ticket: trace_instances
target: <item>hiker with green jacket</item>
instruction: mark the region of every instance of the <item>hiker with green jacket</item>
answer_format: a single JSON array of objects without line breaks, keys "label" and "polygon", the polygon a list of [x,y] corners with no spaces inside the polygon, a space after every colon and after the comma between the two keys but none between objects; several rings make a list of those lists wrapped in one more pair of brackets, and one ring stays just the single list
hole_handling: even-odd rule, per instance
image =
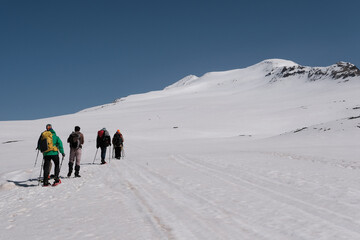
[{"label": "hiker with green jacket", "polygon": [[61,183],[61,180],[59,179],[60,167],[60,162],[58,152],[59,150],[63,157],[65,157],[65,155],[62,142],[53,129],[51,124],[46,124],[46,130],[40,136],[38,143],[38,148],[43,154],[44,159],[43,170],[44,171],[43,186],[49,186],[48,175],[49,177],[51,160],[53,160],[55,167],[55,173],[53,187]]}]

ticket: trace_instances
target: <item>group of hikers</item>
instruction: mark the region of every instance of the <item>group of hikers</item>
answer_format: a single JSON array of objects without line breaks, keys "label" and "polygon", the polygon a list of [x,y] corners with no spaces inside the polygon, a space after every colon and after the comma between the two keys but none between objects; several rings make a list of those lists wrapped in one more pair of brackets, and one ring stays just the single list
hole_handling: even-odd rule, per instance
[{"label": "group of hikers", "polygon": [[[106,128],[102,128],[102,129],[98,131],[97,139],[96,144],[98,150],[99,146],[101,150],[101,164],[106,164],[105,158],[106,156],[106,150],[108,146],[111,146],[111,142],[110,135]],[[112,139],[112,142],[115,153],[115,158],[120,160],[121,156],[121,151],[122,151],[124,139],[120,131],[121,130],[117,130]]]},{"label": "group of hikers", "polygon": [[[61,183],[59,176],[60,170],[60,165],[59,152],[61,153],[64,159],[65,155],[62,142],[53,129],[51,124],[47,124],[45,132],[42,132],[38,140],[37,149],[43,153],[43,186],[49,186],[50,173],[51,167],[51,159],[54,163],[54,183],[51,185],[55,186]],[[75,126],[74,131],[69,136],[67,140],[70,146],[69,163],[68,162],[69,170],[67,176],[69,178],[72,174],[74,168],[75,170],[74,177],[81,177],[79,173],[80,171],[80,165],[82,153],[82,146],[84,143],[84,135],[80,131],[80,126]],[[113,148],[115,152],[115,158],[120,160],[124,139],[120,131],[118,129],[111,140],[110,135],[106,128],[103,128],[97,132],[96,147],[101,149],[101,164],[106,164],[105,158],[106,156],[106,149],[113,144]],[[75,168],[73,167],[75,162]]]}]

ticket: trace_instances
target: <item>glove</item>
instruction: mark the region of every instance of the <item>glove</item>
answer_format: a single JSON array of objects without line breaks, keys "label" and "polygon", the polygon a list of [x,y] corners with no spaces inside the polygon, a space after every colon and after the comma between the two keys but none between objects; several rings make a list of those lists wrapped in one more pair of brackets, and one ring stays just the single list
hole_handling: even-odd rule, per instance
[{"label": "glove", "polygon": [[62,156],[65,157],[65,153],[62,153]]}]

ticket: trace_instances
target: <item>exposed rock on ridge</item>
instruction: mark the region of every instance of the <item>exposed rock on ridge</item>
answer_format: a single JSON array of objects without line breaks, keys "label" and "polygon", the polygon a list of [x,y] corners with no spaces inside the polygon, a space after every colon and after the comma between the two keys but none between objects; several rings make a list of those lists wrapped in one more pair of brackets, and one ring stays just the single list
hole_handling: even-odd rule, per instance
[{"label": "exposed rock on ridge", "polygon": [[345,82],[349,80],[349,78],[360,76],[360,70],[353,64],[345,62],[338,62],[338,63],[328,67],[305,67],[300,65],[290,66],[286,66],[272,69],[269,73],[265,75],[267,77],[272,76],[270,82],[276,82],[281,78],[285,78],[289,77],[296,76],[300,78],[304,77],[308,78],[308,81],[314,81],[319,80],[324,78],[328,78],[336,80],[341,80]]}]

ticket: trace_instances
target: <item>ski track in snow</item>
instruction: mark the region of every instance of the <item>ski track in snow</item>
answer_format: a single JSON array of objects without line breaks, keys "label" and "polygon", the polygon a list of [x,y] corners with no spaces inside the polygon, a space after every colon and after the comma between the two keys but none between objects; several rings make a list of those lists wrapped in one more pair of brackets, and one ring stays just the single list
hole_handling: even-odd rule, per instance
[{"label": "ski track in snow", "polygon": [[[157,206],[156,202],[165,202],[161,206],[161,211],[165,211],[166,219],[171,215],[171,220],[166,221],[177,225],[181,223],[181,236],[188,236],[184,239],[197,239],[214,238],[214,236],[219,236],[225,239],[225,237],[229,239],[234,235],[233,230],[228,220],[225,225],[215,220],[223,217],[218,216],[224,213],[208,200],[191,192],[186,192],[178,185],[172,182],[150,169],[138,166],[137,167],[136,171],[139,180],[143,180],[141,185],[148,184],[152,184],[149,186],[144,186],[140,189],[152,189],[157,190],[152,193],[145,193],[147,197],[146,199],[153,199],[154,206]],[[224,219],[229,218],[229,213],[225,211],[225,215]],[[177,212],[181,213],[182,217],[180,219]],[[183,231],[188,231],[185,235]],[[168,226],[167,230],[172,229]],[[175,230],[179,231],[178,226]],[[207,212],[203,210],[207,208]],[[215,217],[211,215],[216,214]],[[133,166],[127,166],[131,168]]]},{"label": "ski track in snow", "polygon": [[[353,237],[358,236],[359,232],[360,234],[359,225],[356,220],[359,219],[358,206],[354,207],[351,207],[334,202],[332,199],[327,199],[323,196],[319,197],[305,193],[300,190],[296,190],[293,186],[287,187],[283,184],[268,180],[260,175],[237,169],[236,174],[238,175],[229,174],[232,168],[221,170],[221,166],[211,163],[192,159],[190,160],[183,157],[174,157],[175,160],[179,162],[227,183],[234,185],[239,188],[245,188],[249,191],[254,192],[259,195],[270,200],[278,201],[282,205],[284,204],[295,209],[291,211],[301,211],[308,215],[317,221],[313,223],[318,225],[321,220],[329,223],[334,226],[331,228],[341,228],[351,234],[356,233]],[[332,207],[342,210],[341,213],[331,210]],[[343,215],[344,211],[349,215]]]},{"label": "ski track in snow", "polygon": [[[213,156],[199,156],[195,154],[173,154],[166,156],[161,156],[159,162],[164,161],[171,165],[164,168],[152,158],[150,162],[127,159],[118,161],[113,159],[108,165],[82,164],[82,178],[63,178],[61,186],[45,188],[38,187],[34,171],[18,171],[10,174],[13,178],[17,176],[28,177],[31,181],[14,181],[19,185],[7,190],[0,191],[0,213],[4,221],[0,222],[1,230],[1,239],[20,239],[24,232],[31,239],[47,239],[49,234],[55,235],[54,239],[175,239],[335,239],[360,239],[360,207],[345,197],[334,198],[332,195],[342,191],[338,186],[297,175],[296,169],[301,170],[303,162],[293,162],[294,166],[284,171],[274,168],[269,164],[262,164],[262,169],[241,160],[241,155],[239,161]],[[276,153],[252,152],[245,155],[252,155],[261,162],[265,159],[280,161],[287,158],[286,154]],[[55,229],[58,221],[66,221],[70,225],[65,229]],[[346,189],[356,196],[360,196],[360,189]],[[328,188],[325,192],[318,191],[319,188]],[[315,161],[315,164],[327,164]],[[338,165],[330,165],[332,169]]]}]

